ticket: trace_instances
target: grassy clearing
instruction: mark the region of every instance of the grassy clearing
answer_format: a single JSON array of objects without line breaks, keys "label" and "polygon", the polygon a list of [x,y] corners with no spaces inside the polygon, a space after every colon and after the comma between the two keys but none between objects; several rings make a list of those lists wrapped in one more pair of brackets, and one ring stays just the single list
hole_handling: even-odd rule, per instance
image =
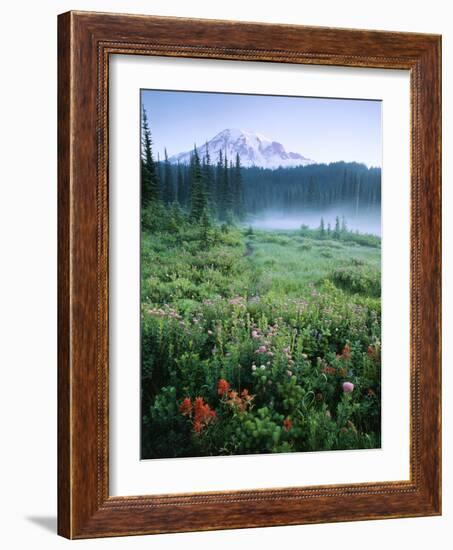
[{"label": "grassy clearing", "polygon": [[[365,269],[376,274],[379,279],[380,272],[380,248],[363,245],[358,245],[354,242],[329,239],[319,239],[300,236],[300,231],[268,231],[258,230],[245,238],[254,251],[249,257],[250,268],[258,272],[256,287],[252,290],[257,294],[265,294],[269,292],[289,296],[304,296],[311,285],[318,285],[327,279],[331,280],[344,290],[354,292],[355,288],[353,283],[354,277],[360,278],[361,274]],[[350,276],[350,285],[345,274],[344,282],[340,282],[339,269]],[[361,287],[357,285],[358,292]]]}]

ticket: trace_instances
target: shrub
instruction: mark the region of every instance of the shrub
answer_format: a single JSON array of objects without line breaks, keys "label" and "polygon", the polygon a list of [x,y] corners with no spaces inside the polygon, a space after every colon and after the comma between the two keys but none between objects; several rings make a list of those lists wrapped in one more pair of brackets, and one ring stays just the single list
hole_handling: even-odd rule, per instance
[{"label": "shrub", "polygon": [[365,266],[359,265],[357,266],[349,266],[337,268],[332,274],[331,279],[339,287],[354,293],[360,293],[376,297],[380,297],[381,293],[381,275],[380,270],[375,269]]}]

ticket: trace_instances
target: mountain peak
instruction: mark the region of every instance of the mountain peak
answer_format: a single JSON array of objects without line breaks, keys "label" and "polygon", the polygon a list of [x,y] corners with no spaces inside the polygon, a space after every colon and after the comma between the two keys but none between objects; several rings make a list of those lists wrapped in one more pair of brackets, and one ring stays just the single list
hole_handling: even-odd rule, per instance
[{"label": "mountain peak", "polygon": [[[315,162],[295,152],[287,152],[285,148],[282,144],[254,131],[250,130],[234,128],[226,128],[217,134],[207,142],[207,146],[211,160],[213,164],[218,160],[220,150],[229,159],[233,160],[238,153],[242,166],[247,167],[254,166],[274,169],[280,167],[300,166],[314,163]],[[169,158],[169,162],[187,164],[190,162],[191,151],[177,154]],[[196,147],[202,160],[206,153],[205,145]]]}]

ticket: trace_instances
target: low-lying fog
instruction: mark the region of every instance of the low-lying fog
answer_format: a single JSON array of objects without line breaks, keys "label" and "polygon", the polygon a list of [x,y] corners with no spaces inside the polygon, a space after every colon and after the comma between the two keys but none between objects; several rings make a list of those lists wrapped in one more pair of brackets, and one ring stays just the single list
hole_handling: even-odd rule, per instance
[{"label": "low-lying fog", "polygon": [[336,209],[317,211],[313,210],[287,213],[281,213],[269,211],[249,219],[247,223],[253,227],[270,230],[288,230],[299,229],[302,225],[306,225],[313,229],[320,227],[321,216],[323,218],[326,230],[329,223],[333,231],[335,227],[336,217],[339,216],[341,224],[342,217],[344,216],[347,228],[354,231],[358,230],[361,233],[368,233],[381,236],[381,217],[379,208],[376,209],[356,212],[341,207]]}]

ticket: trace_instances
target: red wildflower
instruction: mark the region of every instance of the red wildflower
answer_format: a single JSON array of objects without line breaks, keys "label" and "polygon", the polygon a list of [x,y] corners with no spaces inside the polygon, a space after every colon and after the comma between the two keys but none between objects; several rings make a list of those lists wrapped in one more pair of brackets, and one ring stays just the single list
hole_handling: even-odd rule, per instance
[{"label": "red wildflower", "polygon": [[335,374],[336,372],[335,368],[330,366],[326,366],[322,369],[322,373],[323,372],[327,374]]},{"label": "red wildflower", "polygon": [[241,411],[245,411],[250,404],[253,399],[254,399],[254,395],[250,395],[248,389],[243,389],[240,396],[237,391],[229,390],[228,394],[228,398],[225,402],[229,405],[236,408]]},{"label": "red wildflower", "polygon": [[238,391],[230,390],[228,394],[229,400],[235,403],[237,403],[240,399],[237,392]]},{"label": "red wildflower", "polygon": [[193,428],[196,433],[200,433],[202,431],[203,427],[202,422],[197,420],[198,421],[194,421],[193,426]]},{"label": "red wildflower", "polygon": [[285,430],[288,431],[292,428],[293,424],[290,418],[288,417],[287,416],[283,422],[283,425]]},{"label": "red wildflower", "polygon": [[191,401],[189,397],[186,397],[182,402],[179,408],[179,411],[184,415],[190,415],[192,411],[192,405]]},{"label": "red wildflower", "polygon": [[347,343],[342,350],[341,359],[346,360],[350,359],[351,355],[351,352],[350,347]]},{"label": "red wildflower", "polygon": [[369,357],[375,360],[378,360],[379,358],[379,351],[378,347],[371,345],[369,345],[367,351]]},{"label": "red wildflower", "polygon": [[222,396],[226,394],[230,389],[230,385],[228,381],[222,378],[218,382],[217,390],[218,394]]},{"label": "red wildflower", "polygon": [[217,416],[215,410],[211,409],[207,403],[205,403],[202,397],[197,397],[194,402],[193,411],[194,409],[193,426],[194,430],[199,434],[206,425]]}]

